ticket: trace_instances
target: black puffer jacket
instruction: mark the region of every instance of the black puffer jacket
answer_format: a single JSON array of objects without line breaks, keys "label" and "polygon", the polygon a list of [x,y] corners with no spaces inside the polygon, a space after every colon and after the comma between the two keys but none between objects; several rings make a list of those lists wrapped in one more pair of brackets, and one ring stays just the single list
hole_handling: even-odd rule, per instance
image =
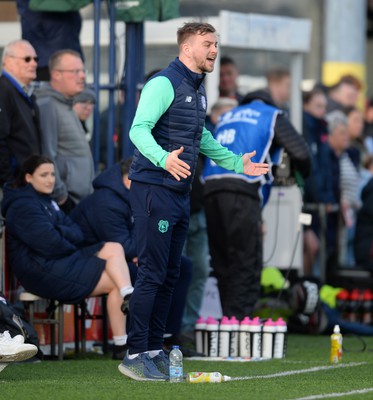
[{"label": "black puffer jacket", "polygon": [[0,78],[0,188],[6,181],[13,180],[17,175],[20,167],[25,159],[32,154],[41,154],[41,134],[39,112],[34,96],[28,97],[20,92],[4,73]]}]

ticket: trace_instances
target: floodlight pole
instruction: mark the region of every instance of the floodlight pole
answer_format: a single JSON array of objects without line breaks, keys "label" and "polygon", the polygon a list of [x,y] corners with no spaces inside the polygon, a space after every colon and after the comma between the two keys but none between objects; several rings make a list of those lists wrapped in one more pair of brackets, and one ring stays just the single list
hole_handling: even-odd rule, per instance
[{"label": "floodlight pole", "polygon": [[130,22],[126,24],[126,41],[125,74],[125,104],[123,116],[123,138],[122,157],[125,158],[132,156],[135,147],[129,138],[129,131],[135,115],[137,103],[138,84],[143,82],[144,78],[144,55],[145,51],[144,38],[144,22]]},{"label": "floodlight pole", "polygon": [[291,60],[291,90],[290,111],[291,109],[290,119],[293,125],[300,134],[302,131],[302,114],[303,116],[302,107],[302,98],[301,89],[300,85],[303,77],[303,57],[301,53],[292,53]]}]

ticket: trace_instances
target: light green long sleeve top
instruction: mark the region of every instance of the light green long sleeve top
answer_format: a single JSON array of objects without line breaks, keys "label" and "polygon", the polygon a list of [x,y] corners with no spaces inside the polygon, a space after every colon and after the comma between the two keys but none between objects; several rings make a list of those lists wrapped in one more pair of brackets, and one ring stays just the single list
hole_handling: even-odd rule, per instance
[{"label": "light green long sleeve top", "polygon": [[[130,132],[130,138],[139,151],[156,166],[161,167],[165,169],[167,157],[170,153],[163,149],[155,140],[151,132],[153,128],[162,115],[166,112],[174,99],[174,89],[169,79],[163,76],[159,76],[149,81],[143,88],[133,123]],[[241,155],[237,155],[232,152],[215,140],[210,132],[204,126],[200,146],[200,152],[211,159],[217,164],[225,169],[234,171],[237,173],[243,173],[243,163]]]}]

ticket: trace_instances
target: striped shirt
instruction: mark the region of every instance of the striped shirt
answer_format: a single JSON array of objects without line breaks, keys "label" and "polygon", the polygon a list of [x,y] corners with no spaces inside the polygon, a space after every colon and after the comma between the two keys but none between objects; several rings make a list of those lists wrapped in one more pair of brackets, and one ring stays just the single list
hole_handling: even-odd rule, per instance
[{"label": "striped shirt", "polygon": [[342,199],[348,202],[349,205],[354,208],[358,208],[360,202],[358,196],[358,191],[360,180],[360,176],[358,171],[352,162],[348,154],[345,151],[341,156],[339,161],[340,163],[340,182]]}]

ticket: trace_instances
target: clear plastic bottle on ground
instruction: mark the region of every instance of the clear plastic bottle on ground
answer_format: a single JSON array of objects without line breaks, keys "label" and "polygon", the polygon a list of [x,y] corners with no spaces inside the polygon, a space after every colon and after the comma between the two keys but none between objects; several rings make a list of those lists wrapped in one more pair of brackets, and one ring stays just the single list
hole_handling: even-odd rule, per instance
[{"label": "clear plastic bottle on ground", "polygon": [[182,382],[183,380],[183,357],[182,353],[179,348],[179,346],[173,346],[171,351],[169,355],[170,367],[169,373],[170,377],[170,382]]},{"label": "clear plastic bottle on ground", "polygon": [[231,377],[222,374],[218,372],[192,372],[187,374],[187,382],[192,383],[218,383],[227,381],[231,380]]}]

